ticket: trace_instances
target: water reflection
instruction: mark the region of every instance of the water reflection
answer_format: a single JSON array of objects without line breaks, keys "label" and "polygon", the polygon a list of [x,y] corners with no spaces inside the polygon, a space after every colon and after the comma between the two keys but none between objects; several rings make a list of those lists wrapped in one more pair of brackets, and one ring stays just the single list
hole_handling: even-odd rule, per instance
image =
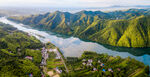
[{"label": "water reflection", "polygon": [[106,45],[102,45],[105,47],[112,50],[120,52],[127,52],[135,56],[139,56],[146,55],[144,54],[150,55],[150,48],[129,48],[121,47],[117,47]]},{"label": "water reflection", "polygon": [[[127,52],[135,56],[139,56],[146,55],[144,54],[150,55],[150,48],[132,48],[120,47],[112,46],[108,45],[100,44],[101,45],[108,49],[113,50],[111,51],[123,52]],[[77,45],[83,45],[80,43],[82,42],[78,40],[81,40],[85,42],[91,42],[91,41],[79,39],[75,38],[76,37],[72,38],[71,36],[61,34],[55,33],[48,31],[46,31],[48,34],[57,36],[57,37],[65,39],[70,38],[72,39],[69,39],[70,42]],[[45,30],[41,30],[39,31],[43,31]],[[93,43],[94,43],[94,42],[93,41]],[[91,44],[90,43],[90,45],[91,45]],[[67,45],[67,47],[68,47],[68,46]]]},{"label": "water reflection", "polygon": [[138,60],[142,62],[147,65],[150,65],[150,55],[147,54],[150,54],[150,48],[146,49],[142,49],[128,48],[114,47],[106,45],[103,45],[96,43],[93,42],[80,40],[79,38],[67,36],[66,35],[62,35],[46,31],[36,30],[38,29],[32,29],[30,28],[26,25],[21,24],[13,22],[8,20],[4,17],[2,18],[0,18],[0,21],[7,24],[10,24],[22,31],[26,32],[34,36],[41,41],[45,43],[50,41],[51,42],[61,49],[65,57],[66,56],[73,56],[77,57],[82,56],[80,55],[84,52],[82,51],[94,51],[98,53],[107,53],[109,55],[116,56],[120,56],[124,58],[129,56]]},{"label": "water reflection", "polygon": [[[135,56],[141,56],[146,55],[144,54],[150,55],[150,48],[132,48],[120,47],[112,46],[108,45],[100,44],[101,45],[108,49],[109,49],[113,51],[122,52],[127,52]],[[75,41],[72,41],[70,39],[71,43],[78,45],[81,45],[81,41],[77,41],[82,39],[77,39],[76,37],[76,41],[75,38],[71,38],[71,36],[64,35],[60,34],[62,35],[55,33],[53,33],[49,31],[45,31],[48,33],[52,35],[54,35],[61,38],[65,39],[70,38]],[[92,42],[87,40],[82,40],[82,41],[87,42]],[[41,31],[43,31],[42,29]],[[94,43],[94,42],[93,41],[93,43]],[[91,45],[91,44],[90,43],[90,45]]]}]

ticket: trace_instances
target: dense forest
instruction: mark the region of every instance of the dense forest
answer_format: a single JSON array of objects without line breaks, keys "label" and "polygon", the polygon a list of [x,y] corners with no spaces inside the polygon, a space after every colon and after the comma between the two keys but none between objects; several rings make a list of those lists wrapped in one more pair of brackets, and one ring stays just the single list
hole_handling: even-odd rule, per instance
[{"label": "dense forest", "polygon": [[146,9],[128,9],[130,10],[120,11],[107,12],[95,11],[81,11],[74,14],[72,14],[68,12],[63,12],[57,11],[53,13],[49,13],[36,15],[27,16],[23,16],[15,17],[17,16],[9,17],[10,20],[12,20],[26,24],[27,24],[33,27],[41,29],[48,30],[55,32],[69,35],[78,37],[82,39],[86,39],[100,43],[114,46],[129,47],[150,47],[150,15],[150,10]]},{"label": "dense forest", "polygon": [[42,57],[41,52],[39,49],[42,47],[42,43],[34,37],[32,36],[30,36],[26,33],[22,32],[11,26],[6,24],[0,23],[0,77],[30,77],[28,76],[32,74],[36,77],[41,77],[41,69],[39,67],[41,60]]},{"label": "dense forest", "polygon": [[130,57],[123,59],[118,56],[115,57],[109,56],[106,54],[98,54],[94,52],[91,52],[87,51],[85,52],[84,52],[80,58],[72,57],[67,57],[66,62],[67,60],[68,68],[70,69],[70,73],[69,74],[65,73],[63,73],[62,72],[61,77],[148,77],[149,67],[144,65],[144,64],[135,60],[136,59],[131,59]]}]

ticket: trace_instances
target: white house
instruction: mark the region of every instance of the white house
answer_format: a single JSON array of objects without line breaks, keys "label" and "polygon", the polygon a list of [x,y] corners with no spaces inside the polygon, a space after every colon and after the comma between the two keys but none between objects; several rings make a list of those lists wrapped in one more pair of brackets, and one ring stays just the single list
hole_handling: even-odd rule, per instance
[{"label": "white house", "polygon": [[26,56],[25,59],[33,60],[33,57],[31,56]]},{"label": "white house", "polygon": [[47,51],[52,52],[56,52],[57,50],[57,48],[53,49],[50,49]]},{"label": "white house", "polygon": [[91,63],[94,61],[91,59],[89,59],[88,62]]},{"label": "white house", "polygon": [[58,74],[62,73],[62,70],[59,70],[57,66],[56,68],[56,72],[60,73]]}]

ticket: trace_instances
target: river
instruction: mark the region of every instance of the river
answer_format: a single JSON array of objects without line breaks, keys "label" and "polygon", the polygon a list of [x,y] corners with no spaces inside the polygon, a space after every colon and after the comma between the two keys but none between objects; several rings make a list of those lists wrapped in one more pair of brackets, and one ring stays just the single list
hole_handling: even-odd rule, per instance
[{"label": "river", "polygon": [[106,45],[102,45],[94,42],[89,41],[85,41],[78,39],[80,38],[72,37],[68,37],[64,35],[60,35],[49,31],[43,31],[36,29],[31,28],[27,25],[26,25],[19,23],[14,22],[9,20],[5,17],[1,17],[0,19],[0,23],[1,22],[8,24],[9,24],[15,27],[19,30],[26,32],[34,36],[42,42],[44,43],[49,42],[53,43],[55,45],[60,48],[60,49],[65,57],[67,56],[80,57],[84,50],[85,51],[93,51],[99,53],[107,53],[108,55],[117,56],[122,56],[120,57],[125,58],[129,56],[132,58],[136,58],[135,59],[142,62],[147,65],[150,65],[150,48],[128,48],[114,47]]}]

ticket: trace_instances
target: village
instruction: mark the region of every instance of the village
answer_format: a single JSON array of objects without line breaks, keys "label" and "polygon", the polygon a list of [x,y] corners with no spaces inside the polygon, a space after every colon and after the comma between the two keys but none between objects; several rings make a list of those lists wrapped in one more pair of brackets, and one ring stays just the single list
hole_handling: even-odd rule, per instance
[{"label": "village", "polygon": [[[79,57],[70,57],[70,60],[68,57],[64,58],[60,51],[57,47],[50,47],[44,46],[44,47],[40,49],[42,50],[38,49],[35,50],[41,50],[40,51],[42,56],[40,66],[42,70],[41,73],[42,77],[48,77],[46,76],[55,77],[60,77],[62,75],[68,75],[70,72],[75,71],[78,73],[83,71],[84,72],[86,73],[86,71],[90,73],[95,73],[99,72],[101,75],[105,75],[108,74],[108,77],[111,77],[113,75],[123,75],[123,73],[119,74],[121,72],[124,71],[126,66],[123,68],[122,68],[125,62],[126,63],[128,61],[133,61],[129,59],[131,58],[123,59],[119,58],[121,57],[114,57],[103,54],[98,54],[90,52],[84,52],[83,56]],[[28,60],[34,61],[34,60],[33,56],[26,56],[25,59],[30,59]],[[29,77],[33,77],[33,74],[31,73],[30,72]],[[117,62],[119,66],[118,66],[112,63],[115,62]],[[119,59],[124,61],[122,61],[118,62]],[[130,76],[134,75],[134,73],[132,74],[130,74]],[[93,54],[95,55],[97,56],[93,56]],[[141,69],[137,70],[138,71]],[[137,71],[132,71],[135,72]],[[66,65],[67,63],[67,67]],[[63,66],[63,70],[62,68]],[[68,69],[69,67],[69,71]],[[118,74],[116,74],[117,72]],[[68,63],[69,62],[71,63]],[[73,67],[73,70],[72,69]]]},{"label": "village", "polygon": [[[64,71],[68,72],[68,70],[64,60],[63,60],[62,56],[59,51],[58,48],[46,48],[46,46],[44,46],[41,50],[42,58],[40,66],[43,70],[41,73],[42,77],[46,77],[44,73],[50,73],[51,71],[50,72],[46,70],[49,68],[46,68],[47,64],[47,60],[50,56],[49,57],[49,53],[54,52],[56,54],[55,58],[56,60],[60,60],[63,65],[64,65],[66,70]],[[60,74],[65,70],[63,70],[58,67],[53,68],[54,72],[55,70],[57,74],[54,76],[53,76],[50,74],[51,77],[59,77],[59,73]],[[33,61],[33,56],[26,56],[25,59],[29,59],[29,60]],[[30,72],[29,77],[33,77],[32,72],[31,74]],[[37,50],[39,50],[38,48]],[[52,74],[53,74],[53,73],[52,72]]]},{"label": "village", "polygon": [[[85,60],[87,59],[83,59],[82,61],[82,65],[85,66],[94,68],[93,69],[93,71],[98,71],[99,70],[100,72],[100,70],[95,67],[93,67],[95,66],[91,64],[93,64],[93,60],[91,59]],[[105,65],[102,61],[101,63],[101,60],[98,60],[96,63],[100,64],[98,65],[103,69],[101,71],[106,72],[107,71],[112,72],[113,74],[113,69],[111,68],[106,69],[102,68],[106,66]],[[121,69],[119,68],[116,69],[119,71],[121,71]]]},{"label": "village", "polygon": [[[120,56],[113,57],[115,56],[110,56],[107,54],[100,54],[93,52],[89,51],[85,51],[81,56],[82,57],[67,57],[66,61],[67,61],[68,68],[73,70],[70,70],[74,72],[70,72],[71,74],[62,75],[65,77],[66,76],[73,77],[71,76],[75,77],[73,76],[80,77],[134,77],[135,76],[137,72],[145,70],[142,65],[140,66],[135,65],[140,63],[131,58],[130,57],[122,59]],[[147,71],[148,71],[149,67],[146,67]],[[140,77],[142,77],[141,75]],[[144,69],[141,69],[142,68]],[[128,72],[129,71],[131,72]]]}]

